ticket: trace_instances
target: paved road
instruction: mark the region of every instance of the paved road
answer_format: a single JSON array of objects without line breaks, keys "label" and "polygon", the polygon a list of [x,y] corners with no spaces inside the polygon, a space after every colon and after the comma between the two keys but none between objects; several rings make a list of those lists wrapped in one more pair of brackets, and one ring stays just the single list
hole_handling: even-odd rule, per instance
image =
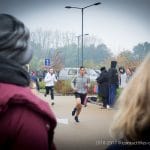
[{"label": "paved road", "polygon": [[[75,104],[75,101],[74,96],[55,96],[55,105],[51,107],[56,115],[56,116],[59,121],[57,126],[55,132],[55,138],[54,138],[56,146],[58,150],[102,150],[106,148],[109,143],[109,141],[113,141],[112,140],[109,135],[109,128],[112,121],[115,110],[110,110],[100,109],[99,105],[88,103],[88,107],[83,107],[80,117],[80,123],[76,123],[71,115],[71,113],[72,109]],[[45,98],[41,93],[40,97],[44,98],[50,104],[49,96]],[[66,121],[63,123],[59,123],[61,121]]]}]

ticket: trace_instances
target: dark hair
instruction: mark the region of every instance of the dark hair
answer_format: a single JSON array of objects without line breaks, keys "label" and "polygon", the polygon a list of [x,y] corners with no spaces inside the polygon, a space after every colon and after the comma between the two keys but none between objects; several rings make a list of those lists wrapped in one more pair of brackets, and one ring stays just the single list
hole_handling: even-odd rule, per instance
[{"label": "dark hair", "polygon": [[105,67],[101,67],[100,71],[101,70],[102,71],[107,69]]},{"label": "dark hair", "polygon": [[[120,66],[122,67],[119,67],[119,72],[123,74],[125,73],[125,71],[124,67]],[[122,73],[121,71],[122,69]]]},{"label": "dark hair", "polygon": [[117,62],[118,61],[111,61],[111,68],[116,68]]},{"label": "dark hair", "polygon": [[86,68],[84,66],[80,66],[80,71],[82,68]]}]

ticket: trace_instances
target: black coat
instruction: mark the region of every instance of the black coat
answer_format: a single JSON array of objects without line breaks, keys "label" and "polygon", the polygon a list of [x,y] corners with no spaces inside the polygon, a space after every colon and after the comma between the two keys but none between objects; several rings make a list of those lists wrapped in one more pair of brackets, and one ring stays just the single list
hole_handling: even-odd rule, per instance
[{"label": "black coat", "polygon": [[119,83],[118,72],[116,68],[110,68],[108,72],[109,76],[109,84],[116,84],[118,87]]},{"label": "black coat", "polygon": [[105,70],[103,70],[98,78],[96,79],[98,84],[99,89],[99,93],[98,94],[104,97],[108,97],[108,85],[109,79],[108,72]]}]

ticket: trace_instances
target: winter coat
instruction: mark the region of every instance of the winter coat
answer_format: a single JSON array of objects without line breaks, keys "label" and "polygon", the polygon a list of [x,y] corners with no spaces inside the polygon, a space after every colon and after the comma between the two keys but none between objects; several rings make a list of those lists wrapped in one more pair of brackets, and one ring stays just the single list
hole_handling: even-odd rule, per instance
[{"label": "winter coat", "polygon": [[110,68],[108,72],[109,76],[109,84],[115,84],[118,88],[119,84],[118,72],[116,68]]},{"label": "winter coat", "polygon": [[54,130],[56,126],[56,119],[49,105],[41,99],[34,95],[29,87],[30,81],[30,76],[19,64],[12,60],[6,59],[0,56],[0,150],[45,150],[56,149],[53,142]]},{"label": "winter coat", "polygon": [[99,93],[98,94],[104,97],[108,97],[108,90],[109,92],[108,87],[108,83],[109,79],[108,76],[108,72],[105,70],[103,70],[98,78],[96,79],[98,84],[99,89]]},{"label": "winter coat", "polygon": [[4,83],[0,83],[0,93],[1,91],[0,98],[0,148],[1,150],[5,149],[12,150],[29,150],[33,149],[42,150],[46,150],[55,149],[53,142],[54,129],[56,125],[56,120],[54,115],[48,104],[39,98],[34,95],[28,87],[22,87],[14,85]]}]

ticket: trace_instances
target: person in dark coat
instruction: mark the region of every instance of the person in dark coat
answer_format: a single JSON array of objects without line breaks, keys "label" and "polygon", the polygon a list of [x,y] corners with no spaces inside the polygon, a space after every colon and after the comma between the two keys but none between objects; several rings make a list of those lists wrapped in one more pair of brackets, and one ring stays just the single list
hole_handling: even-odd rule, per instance
[{"label": "person in dark coat", "polygon": [[123,90],[117,101],[117,105],[116,106],[118,110],[115,115],[110,131],[111,131],[111,135],[113,138],[115,142],[106,149],[109,150],[150,150],[150,97],[150,54],[149,54],[142,63],[136,71],[132,78],[130,80],[126,87]]},{"label": "person in dark coat", "polygon": [[54,137],[54,130],[56,126],[56,118],[53,112],[47,103],[33,94],[33,93],[29,87],[30,81],[30,77],[27,71],[22,67],[26,64],[31,60],[33,51],[28,48],[29,31],[28,30],[21,21],[11,15],[5,14],[0,14],[0,150],[45,150],[56,149],[53,141]]},{"label": "person in dark coat", "polygon": [[109,103],[108,107],[113,107],[114,104],[116,99],[116,93],[117,89],[119,86],[119,79],[118,72],[116,68],[117,64],[117,61],[111,61],[111,66],[109,70],[108,69],[109,79]]},{"label": "person in dark coat", "polygon": [[101,70],[100,76],[96,79],[98,84],[98,90],[99,88],[98,92],[99,90],[98,94],[102,99],[103,104],[103,108],[107,108],[106,107],[108,103],[108,97],[109,91],[108,84],[109,78],[108,77],[108,73],[105,67],[103,67],[99,70]]}]

